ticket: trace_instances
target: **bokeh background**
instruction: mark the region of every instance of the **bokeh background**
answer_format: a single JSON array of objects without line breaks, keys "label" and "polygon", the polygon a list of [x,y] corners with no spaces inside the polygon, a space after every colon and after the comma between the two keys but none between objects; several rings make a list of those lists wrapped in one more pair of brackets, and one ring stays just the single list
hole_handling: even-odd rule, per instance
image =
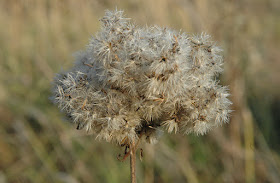
[{"label": "bokeh background", "polygon": [[73,60],[72,53],[84,49],[90,37],[98,31],[100,24],[99,20],[104,14],[104,10],[117,8],[122,10],[140,26],[155,25],[163,26],[193,34],[207,32],[224,49],[225,71],[220,78],[222,85],[229,85],[234,110],[230,123],[214,130],[205,136],[165,134],[157,145],[142,145],[144,156],[143,161],[137,160],[137,178],[139,183],[184,182],[194,183],[223,182],[235,183],[242,182],[250,183],[255,182],[265,183],[272,182],[280,182],[280,4],[278,0],[144,0],[121,0],[115,1],[103,0],[0,0],[0,183],[88,183],[111,182],[118,183],[129,182],[129,161],[119,162],[116,156],[124,150],[115,145],[95,140],[95,136],[89,136],[85,132],[76,130],[74,125],[66,121],[56,107],[49,101],[51,81],[55,73],[72,66]]}]

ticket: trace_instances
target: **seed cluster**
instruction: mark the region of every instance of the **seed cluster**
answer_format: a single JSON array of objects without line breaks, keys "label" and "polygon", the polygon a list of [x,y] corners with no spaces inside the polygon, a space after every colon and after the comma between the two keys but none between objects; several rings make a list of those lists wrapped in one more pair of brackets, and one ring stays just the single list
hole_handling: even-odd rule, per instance
[{"label": "seed cluster", "polygon": [[144,28],[136,27],[128,18],[124,18],[122,11],[106,11],[105,16],[101,19],[102,25],[101,31],[91,39],[86,49],[76,55],[76,63],[71,70],[57,75],[54,80],[53,95],[52,99],[77,125],[77,129],[85,128],[96,133],[98,137],[107,141],[113,141],[119,144],[127,143],[138,140],[140,137],[150,143],[156,142],[163,129],[173,132],[204,134],[210,129],[228,121],[231,103],[228,99],[229,94],[227,87],[221,86],[215,78],[222,70],[223,60],[220,49],[210,40],[210,36],[204,34],[197,36],[192,36],[172,30],[155,26]]}]

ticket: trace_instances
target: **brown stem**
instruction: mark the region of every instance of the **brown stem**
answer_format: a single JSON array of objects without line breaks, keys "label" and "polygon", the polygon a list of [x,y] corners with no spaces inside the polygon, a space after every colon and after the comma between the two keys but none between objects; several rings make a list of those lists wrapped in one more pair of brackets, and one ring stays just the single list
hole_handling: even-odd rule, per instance
[{"label": "brown stem", "polygon": [[135,169],[136,163],[136,149],[135,144],[133,141],[130,146],[130,162],[131,178],[131,183],[136,183],[136,167]]},{"label": "brown stem", "polygon": [[[127,159],[126,158],[130,155],[131,155],[132,146],[131,148],[130,146],[129,151],[130,152],[126,152],[126,148],[125,151],[124,155],[122,159],[120,159],[121,155],[119,155],[118,159],[119,161],[123,161]],[[133,148],[136,154],[136,152],[137,148],[140,142],[141,136],[142,138],[143,133],[141,133],[137,142],[135,146],[135,143],[134,142],[130,144],[131,147],[133,143],[133,147],[135,148]]]}]

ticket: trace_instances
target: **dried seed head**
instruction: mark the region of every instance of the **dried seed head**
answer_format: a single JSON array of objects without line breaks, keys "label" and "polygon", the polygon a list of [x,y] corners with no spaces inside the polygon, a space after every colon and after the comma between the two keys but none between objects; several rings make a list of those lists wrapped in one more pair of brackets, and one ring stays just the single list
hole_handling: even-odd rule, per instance
[{"label": "dried seed head", "polygon": [[168,132],[173,132],[204,134],[210,129],[228,121],[231,103],[228,99],[228,92],[227,87],[222,86],[215,80],[215,76],[223,71],[222,67],[223,61],[221,50],[210,40],[210,36],[203,34],[199,36],[193,36],[160,27],[138,28],[127,19],[123,17],[123,11],[107,12],[101,20],[102,24],[101,31],[91,40],[85,51],[79,53],[76,57],[76,63],[70,71],[58,74],[54,80],[53,101],[61,110],[66,112],[77,125],[78,130],[85,127],[87,131],[94,131],[98,137],[109,141],[113,141],[121,145],[135,141],[143,136],[149,142],[154,143],[162,132],[160,128],[165,127]]}]

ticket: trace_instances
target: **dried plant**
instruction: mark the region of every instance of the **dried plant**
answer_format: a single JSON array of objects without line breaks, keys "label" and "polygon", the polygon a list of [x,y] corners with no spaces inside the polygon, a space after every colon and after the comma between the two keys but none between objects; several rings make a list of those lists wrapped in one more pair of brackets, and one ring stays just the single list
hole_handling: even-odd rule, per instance
[{"label": "dried plant", "polygon": [[229,95],[227,87],[221,86],[216,79],[217,75],[222,72],[223,59],[220,48],[215,45],[206,34],[195,36],[156,26],[144,28],[140,28],[130,22],[128,18],[123,18],[123,11],[106,11],[105,16],[101,19],[102,25],[101,31],[91,39],[85,51],[79,52],[76,56],[76,63],[71,70],[57,75],[54,81],[53,100],[77,125],[77,129],[85,129],[96,133],[98,138],[113,142],[126,147],[123,159],[134,153],[140,140],[155,143],[162,132],[163,127],[170,133],[174,132],[204,134],[212,128],[228,122],[231,102],[227,99]]}]

